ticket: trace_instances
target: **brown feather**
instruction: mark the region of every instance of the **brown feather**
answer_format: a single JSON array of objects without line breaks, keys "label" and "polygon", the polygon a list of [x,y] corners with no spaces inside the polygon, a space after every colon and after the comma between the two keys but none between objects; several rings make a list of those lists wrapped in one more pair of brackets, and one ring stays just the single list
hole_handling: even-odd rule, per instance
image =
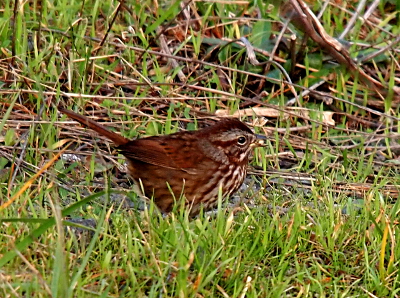
[{"label": "brown feather", "polygon": [[84,126],[90,128],[95,131],[111,140],[112,141],[117,145],[121,145],[125,144],[129,142],[129,139],[126,138],[107,129],[103,126],[94,121],[87,117],[76,113],[72,111],[59,107],[58,106],[58,110],[63,113],[67,115],[71,118],[79,122],[80,123]]},{"label": "brown feather", "polygon": [[[188,138],[189,135],[185,132],[174,134],[173,143],[163,136],[155,137],[151,137],[133,140],[123,145],[117,147],[121,152],[126,157],[154,165],[171,169],[184,169],[188,171],[195,168],[202,158],[201,153],[199,150],[194,151],[193,144],[191,144],[193,140]],[[189,152],[190,156],[190,159],[187,158]]]},{"label": "brown feather", "polygon": [[186,204],[190,207],[192,215],[197,214],[203,205],[206,210],[212,207],[216,204],[220,190],[224,198],[235,193],[244,180],[249,155],[252,147],[257,146],[256,137],[246,125],[237,119],[222,120],[214,125],[197,131],[181,132],[164,136],[157,136],[133,140],[129,140],[107,129],[101,125],[86,117],[64,109],[58,109],[73,119],[107,137],[117,145],[117,149],[126,157],[128,164],[128,170],[136,185],[144,191],[144,195],[149,198],[153,197],[156,204],[163,212],[171,211],[175,202],[183,196]]}]

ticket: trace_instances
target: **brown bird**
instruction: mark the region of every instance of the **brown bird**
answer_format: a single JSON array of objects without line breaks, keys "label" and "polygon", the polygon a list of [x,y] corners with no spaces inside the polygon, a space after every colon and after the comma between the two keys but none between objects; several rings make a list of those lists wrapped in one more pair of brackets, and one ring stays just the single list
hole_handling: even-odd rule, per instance
[{"label": "brown bird", "polygon": [[190,214],[195,215],[200,211],[202,206],[206,211],[216,205],[219,193],[225,198],[230,196],[239,189],[246,175],[249,156],[253,147],[263,146],[261,142],[253,132],[242,122],[237,119],[222,120],[212,126],[195,131],[189,131],[179,132],[168,135],[148,137],[134,140],[130,140],[109,130],[87,117],[59,107],[59,111],[113,141],[119,151],[126,157],[128,164],[128,171],[138,188],[147,198],[152,198],[161,211],[168,212],[172,210],[175,203],[184,197],[185,203],[190,209]]}]

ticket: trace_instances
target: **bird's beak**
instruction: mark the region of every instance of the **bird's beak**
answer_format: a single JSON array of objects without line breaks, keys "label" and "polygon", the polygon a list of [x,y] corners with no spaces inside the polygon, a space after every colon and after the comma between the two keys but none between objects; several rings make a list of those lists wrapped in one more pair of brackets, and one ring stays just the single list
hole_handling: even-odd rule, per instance
[{"label": "bird's beak", "polygon": [[265,135],[255,134],[257,139],[262,140],[267,140],[267,137]]},{"label": "bird's beak", "polygon": [[263,147],[267,145],[265,143],[264,140],[267,140],[267,137],[263,135],[256,134],[256,136],[257,140],[252,144],[250,145],[253,147]]}]

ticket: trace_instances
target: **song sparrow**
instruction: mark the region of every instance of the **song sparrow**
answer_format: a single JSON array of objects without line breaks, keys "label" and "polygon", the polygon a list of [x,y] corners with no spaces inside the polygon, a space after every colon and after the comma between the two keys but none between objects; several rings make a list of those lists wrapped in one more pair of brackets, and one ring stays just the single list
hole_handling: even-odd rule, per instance
[{"label": "song sparrow", "polygon": [[144,195],[149,198],[153,197],[156,205],[164,212],[171,211],[175,202],[184,197],[185,203],[190,209],[191,216],[197,214],[202,206],[206,210],[216,205],[220,190],[223,198],[228,197],[238,190],[245,178],[249,155],[252,148],[262,145],[253,132],[243,123],[237,119],[222,120],[212,126],[195,131],[187,131],[161,136],[154,136],[133,140],[129,140],[122,136],[110,131],[103,126],[84,116],[59,107],[59,111],[113,141],[118,149],[126,158],[128,162],[128,171],[138,188],[144,191]]}]

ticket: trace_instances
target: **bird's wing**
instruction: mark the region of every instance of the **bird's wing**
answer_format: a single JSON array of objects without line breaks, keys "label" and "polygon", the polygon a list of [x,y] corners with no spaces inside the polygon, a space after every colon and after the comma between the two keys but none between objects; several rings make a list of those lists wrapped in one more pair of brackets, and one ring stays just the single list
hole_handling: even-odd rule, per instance
[{"label": "bird's wing", "polygon": [[184,138],[177,137],[173,140],[162,137],[150,137],[141,139],[134,140],[118,147],[122,154],[128,158],[137,160],[158,166],[167,168],[184,170],[190,172],[194,171],[197,165],[202,159],[200,150],[195,146],[196,142],[192,142]]}]

